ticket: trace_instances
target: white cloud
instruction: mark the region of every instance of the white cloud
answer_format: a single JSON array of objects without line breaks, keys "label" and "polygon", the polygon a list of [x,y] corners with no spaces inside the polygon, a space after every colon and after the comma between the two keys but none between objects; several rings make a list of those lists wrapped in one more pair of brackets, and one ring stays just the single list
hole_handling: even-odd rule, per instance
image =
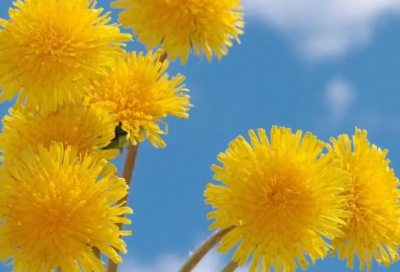
[{"label": "white cloud", "polygon": [[350,108],[354,101],[356,95],[355,91],[349,83],[342,79],[337,78],[330,81],[327,86],[325,90],[325,102],[328,106],[330,114],[331,122],[335,124],[341,121],[347,114]]},{"label": "white cloud", "polygon": [[346,53],[355,46],[366,43],[370,40],[377,25],[385,18],[389,15],[400,15],[400,0],[394,0],[293,0],[243,0],[243,4],[247,12],[248,17],[255,16],[267,24],[276,28],[283,32],[289,39],[293,40],[299,49],[309,57],[319,58],[334,57]]},{"label": "white cloud", "polygon": [[[167,253],[163,255],[158,258],[153,262],[149,263],[145,263],[138,261],[134,259],[130,259],[126,257],[121,267],[121,272],[175,272],[179,270],[188,257],[176,255],[176,254]],[[219,254],[213,250],[207,254],[203,260],[196,266],[193,272],[220,272],[229,261],[229,259],[224,255]],[[249,270],[245,268],[239,268],[234,271],[237,272],[245,272]]]}]

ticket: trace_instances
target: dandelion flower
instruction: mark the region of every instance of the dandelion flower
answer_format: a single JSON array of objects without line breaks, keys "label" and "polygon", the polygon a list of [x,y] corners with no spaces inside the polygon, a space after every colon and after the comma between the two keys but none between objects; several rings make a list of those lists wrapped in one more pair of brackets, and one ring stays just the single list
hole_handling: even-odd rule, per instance
[{"label": "dandelion flower", "polygon": [[146,56],[141,51],[138,55],[135,52],[127,54],[124,58],[115,59],[114,66],[115,73],[103,78],[99,81],[94,81],[87,93],[86,103],[92,106],[101,108],[113,114],[134,145],[139,141],[143,141],[147,138],[156,147],[160,146],[165,148],[165,143],[159,135],[167,133],[158,124],[162,119],[168,115],[172,115],[181,118],[188,118],[188,111],[190,106],[188,94],[183,93],[188,90],[182,84],[185,78],[181,75],[177,75],[170,80],[165,72],[168,67],[168,59],[161,62],[158,60],[163,56],[161,49],[154,54],[150,51]]},{"label": "dandelion flower", "polygon": [[52,271],[58,266],[64,271],[105,271],[103,265],[93,252],[91,247],[96,247],[107,256],[117,263],[121,263],[121,257],[116,253],[115,248],[126,254],[126,246],[120,236],[130,235],[130,231],[119,231],[118,224],[130,224],[130,220],[122,216],[133,212],[130,208],[114,204],[127,194],[128,187],[124,179],[111,175],[99,180],[98,176],[108,161],[98,159],[95,153],[79,158],[77,148],[69,147],[64,150],[63,145],[59,143],[53,143],[49,149],[39,146],[37,153],[29,149],[23,151],[21,162],[2,166],[2,178],[0,194],[0,258],[4,261],[9,260],[14,267],[14,271]]},{"label": "dandelion flower", "polygon": [[239,35],[243,33],[244,26],[242,8],[240,5],[240,0],[184,0],[119,0],[112,3],[113,7],[125,9],[120,13],[119,20],[124,27],[132,27],[135,35],[138,35],[138,40],[145,44],[148,50],[158,47],[161,43],[162,48],[166,50],[173,61],[177,58],[180,58],[182,63],[186,63],[190,52],[193,51],[195,55],[199,56],[204,53],[210,62],[214,54],[220,59],[228,53],[228,48],[232,46],[232,39],[235,39],[239,44]]},{"label": "dandelion flower", "polygon": [[348,210],[352,212],[353,216],[347,220],[347,225],[342,227],[345,236],[333,240],[334,251],[332,255],[338,252],[340,260],[347,259],[347,266],[353,268],[355,254],[360,261],[360,270],[366,269],[370,271],[373,259],[387,266],[399,259],[398,251],[400,240],[400,210],[399,201],[400,193],[398,189],[399,181],[395,176],[393,169],[388,168],[390,162],[386,157],[388,150],[382,150],[375,145],[371,145],[367,138],[367,132],[356,128],[356,132],[351,141],[348,135],[340,135],[337,139],[331,138],[332,146],[329,145],[329,153],[342,162],[342,168],[351,175],[351,190],[345,193],[352,196],[348,204]]},{"label": "dandelion flower", "polygon": [[223,166],[213,165],[214,177],[224,185],[208,184],[205,193],[207,204],[211,204],[214,210],[208,214],[208,219],[216,219],[209,229],[235,227],[222,238],[219,251],[226,253],[238,244],[232,260],[243,266],[253,254],[249,271],[268,271],[272,268],[276,271],[294,272],[298,265],[303,269],[308,268],[309,258],[314,265],[316,259],[325,258],[330,245],[324,240],[344,235],[340,229],[349,213],[344,210],[348,197],[340,195],[349,188],[349,178],[345,171],[338,170],[336,161],[332,162],[328,156],[318,157],[325,145],[311,134],[298,131],[294,134],[289,129],[273,126],[270,143],[264,129],[258,129],[258,138],[254,130],[249,131],[251,146],[241,135],[232,141],[225,153],[220,153],[218,159]]},{"label": "dandelion flower", "polygon": [[102,15],[102,9],[95,9],[96,1],[88,0],[21,0],[14,2],[15,8],[9,11],[10,21],[0,19],[0,90],[0,101],[10,100],[20,91],[18,102],[26,101],[26,106],[31,109],[39,108],[43,114],[53,111],[60,105],[71,101],[79,102],[82,96],[82,86],[85,86],[90,78],[96,78],[108,74],[110,70],[108,59],[122,54],[121,43],[130,40],[131,36],[127,34],[121,34],[118,26],[109,24],[110,18],[108,13]]},{"label": "dandelion flower", "polygon": [[21,151],[29,146],[33,151],[37,151],[38,144],[41,144],[48,149],[53,141],[65,144],[63,146],[76,146],[79,154],[82,155],[95,151],[99,153],[100,157],[106,159],[111,159],[117,156],[119,150],[101,150],[111,142],[115,135],[115,128],[117,124],[112,115],[102,109],[85,108],[74,105],[64,105],[48,116],[43,116],[38,112],[31,112],[26,109],[10,110],[10,116],[5,116],[3,120],[3,133],[0,134],[0,150],[5,161],[11,161],[15,159],[20,159]]}]

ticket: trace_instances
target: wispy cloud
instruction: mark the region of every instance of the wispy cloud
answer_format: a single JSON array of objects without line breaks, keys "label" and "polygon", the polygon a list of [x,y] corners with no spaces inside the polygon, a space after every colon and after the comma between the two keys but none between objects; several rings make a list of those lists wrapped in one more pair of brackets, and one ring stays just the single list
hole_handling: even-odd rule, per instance
[{"label": "wispy cloud", "polygon": [[317,58],[325,58],[336,57],[349,51],[356,46],[366,43],[372,38],[375,28],[381,21],[389,15],[400,15],[400,1],[396,0],[354,0],[350,1],[346,0],[304,0],[300,1],[292,0],[243,0],[243,4],[247,11],[249,16],[257,18],[269,25],[278,29],[295,42],[297,48],[310,57]]},{"label": "wispy cloud", "polygon": [[[126,259],[121,267],[121,272],[174,272],[178,271],[182,265],[186,260],[188,256],[177,255],[172,253],[166,253],[158,258],[153,262],[145,263],[138,261],[134,259]],[[211,251],[196,267],[192,272],[220,272],[229,261],[229,259],[224,255],[219,254],[215,251]],[[243,272],[248,271],[248,269],[244,268],[239,268],[234,271]]]},{"label": "wispy cloud", "polygon": [[349,110],[355,99],[356,93],[353,87],[346,81],[340,78],[336,78],[331,80],[328,84],[325,89],[324,96],[325,102],[328,107],[330,115],[330,120],[332,124],[336,124],[340,122],[347,114]]}]

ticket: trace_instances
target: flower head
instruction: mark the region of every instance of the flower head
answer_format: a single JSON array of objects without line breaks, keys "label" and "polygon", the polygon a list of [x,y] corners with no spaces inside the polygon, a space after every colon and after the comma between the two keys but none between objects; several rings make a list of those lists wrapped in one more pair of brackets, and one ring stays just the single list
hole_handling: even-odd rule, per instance
[{"label": "flower head", "polygon": [[121,24],[125,27],[132,27],[135,35],[138,35],[138,40],[145,44],[148,50],[158,47],[161,43],[162,48],[166,50],[173,61],[177,58],[181,59],[182,63],[186,62],[191,51],[198,56],[204,53],[210,61],[214,53],[220,59],[228,53],[228,47],[232,46],[231,39],[235,39],[239,42],[239,35],[243,33],[244,26],[242,8],[240,5],[240,0],[165,0],[119,0],[112,3],[112,7],[124,8],[119,17]]},{"label": "flower head", "polygon": [[127,194],[128,187],[124,179],[111,175],[99,180],[98,176],[108,161],[98,159],[95,153],[85,156],[79,157],[77,148],[71,147],[64,149],[61,143],[53,143],[49,149],[39,146],[37,153],[30,149],[24,150],[22,155],[23,161],[13,164],[3,165],[0,188],[0,260],[11,260],[15,271],[52,271],[58,266],[64,271],[104,271],[103,265],[93,252],[91,247],[96,247],[115,262],[120,263],[121,259],[114,249],[126,253],[126,247],[119,235],[130,235],[130,231],[120,231],[117,224],[127,224],[131,222],[122,216],[133,212],[130,208],[114,204]]},{"label": "flower head", "polygon": [[258,138],[253,130],[249,130],[251,145],[241,136],[230,143],[228,150],[217,157],[223,166],[212,165],[216,180],[221,181],[223,185],[208,184],[205,193],[207,204],[211,204],[214,209],[207,217],[216,221],[209,227],[225,229],[234,226],[233,230],[222,238],[219,250],[226,253],[240,242],[232,259],[240,265],[244,265],[251,255],[253,255],[249,271],[270,271],[271,267],[276,271],[293,272],[299,264],[305,270],[308,265],[307,257],[314,263],[316,259],[323,259],[330,248],[324,238],[332,239],[343,234],[339,229],[344,223],[343,219],[350,215],[344,209],[348,197],[339,195],[348,189],[348,175],[337,168],[336,161],[332,162],[328,156],[318,157],[325,145],[309,132],[304,135],[299,130],[294,134],[290,129],[273,127],[271,134],[271,142],[269,142],[265,130],[258,129]]},{"label": "flower head", "polygon": [[109,74],[110,70],[108,59],[122,54],[121,42],[130,40],[131,36],[127,34],[121,34],[118,26],[107,24],[110,20],[109,13],[101,15],[102,9],[95,9],[96,1],[88,0],[19,0],[14,3],[16,9],[10,9],[10,21],[0,20],[0,90],[0,101],[11,100],[20,90],[19,103],[26,101],[26,106],[31,109],[39,107],[43,115],[55,110],[57,106],[72,101],[79,102],[82,96],[83,87],[88,83],[89,79]]},{"label": "flower head", "polygon": [[354,254],[360,259],[360,270],[371,270],[372,259],[387,266],[399,259],[398,250],[400,242],[400,207],[399,202],[400,192],[398,188],[399,182],[395,176],[393,169],[388,168],[390,161],[386,158],[387,150],[381,150],[376,145],[371,146],[367,138],[367,134],[365,130],[356,129],[352,142],[348,135],[340,135],[337,139],[331,138],[332,146],[328,146],[330,154],[342,162],[342,168],[351,175],[351,190],[345,193],[352,197],[348,204],[347,208],[354,215],[348,219],[347,225],[342,227],[345,236],[333,240],[334,251],[332,255],[338,252],[340,259],[347,259],[347,265],[353,269],[354,263]]},{"label": "flower head", "polygon": [[189,91],[183,87],[184,76],[178,75],[170,79],[165,72],[168,66],[168,60],[158,61],[162,55],[161,49],[154,54],[150,51],[147,55],[132,53],[128,54],[123,58],[115,59],[114,66],[115,73],[103,78],[99,81],[94,81],[92,86],[87,92],[87,96],[86,103],[94,107],[98,107],[108,111],[115,115],[116,120],[121,124],[123,130],[127,132],[133,145],[148,138],[151,143],[155,146],[165,147],[165,144],[159,135],[167,133],[161,129],[157,122],[162,122],[162,118],[171,115],[183,118],[188,118],[188,110],[191,105],[189,102],[189,96],[182,92]]},{"label": "flower head", "polygon": [[0,151],[3,157],[7,161],[12,161],[15,159],[21,159],[22,150],[29,147],[36,152],[39,143],[48,149],[52,142],[59,142],[64,144],[64,146],[76,146],[79,155],[83,155],[94,151],[98,152],[101,158],[108,159],[116,158],[119,150],[100,150],[109,144],[115,135],[115,128],[117,124],[112,116],[103,110],[99,109],[79,107],[71,104],[60,107],[54,112],[47,116],[43,116],[38,112],[31,112],[26,109],[10,110],[10,116],[5,116],[3,120],[3,132],[0,136]]}]

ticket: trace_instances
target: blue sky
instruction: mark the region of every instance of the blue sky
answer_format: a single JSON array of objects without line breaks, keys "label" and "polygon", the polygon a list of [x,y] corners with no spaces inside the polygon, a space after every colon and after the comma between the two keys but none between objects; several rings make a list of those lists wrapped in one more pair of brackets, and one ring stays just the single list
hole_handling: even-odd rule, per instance
[{"label": "blue sky", "polygon": [[[244,0],[246,11],[246,26],[241,45],[235,45],[221,62],[215,60],[211,63],[191,56],[186,67],[174,62],[168,71],[172,75],[180,73],[187,77],[186,84],[190,88],[191,102],[195,105],[188,120],[168,118],[169,133],[165,138],[167,149],[155,149],[148,143],[143,143],[140,147],[129,204],[135,211],[132,224],[133,236],[127,239],[129,253],[123,257],[122,272],[175,272],[191,251],[210,234],[206,214],[211,210],[204,203],[203,192],[207,183],[212,181],[211,164],[216,163],[217,154],[226,149],[228,143],[240,134],[247,135],[249,129],[265,128],[269,130],[272,124],[314,132],[322,141],[342,133],[353,134],[355,126],[368,130],[371,142],[389,150],[391,165],[395,170],[400,168],[400,110],[399,106],[400,94],[400,34],[400,2],[393,0],[326,0],[322,2],[318,0]],[[229,259],[212,251],[195,272],[218,272]],[[326,259],[307,271],[342,272],[349,271],[344,263],[334,259]],[[12,0],[2,0],[0,4],[0,17],[7,18],[7,12]],[[374,264],[372,271],[399,271],[400,263],[395,263],[388,270]],[[144,50],[138,41],[128,45],[128,50]],[[0,104],[0,113],[4,115],[11,103]],[[102,0],[97,4],[108,10],[110,1]],[[121,172],[124,157],[116,161]],[[113,10],[113,19],[117,18],[118,10]],[[1,267],[0,271],[11,271]]]}]

